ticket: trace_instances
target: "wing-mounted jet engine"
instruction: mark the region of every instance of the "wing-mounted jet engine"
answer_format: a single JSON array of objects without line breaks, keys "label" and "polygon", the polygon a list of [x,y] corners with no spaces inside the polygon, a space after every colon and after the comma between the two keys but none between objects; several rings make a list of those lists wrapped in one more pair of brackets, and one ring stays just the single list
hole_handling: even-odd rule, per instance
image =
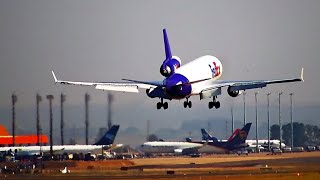
[{"label": "wing-mounted jet engine", "polygon": [[229,86],[227,90],[228,94],[232,97],[236,97],[241,94],[242,94],[243,91],[241,90],[231,90],[233,89]]}]

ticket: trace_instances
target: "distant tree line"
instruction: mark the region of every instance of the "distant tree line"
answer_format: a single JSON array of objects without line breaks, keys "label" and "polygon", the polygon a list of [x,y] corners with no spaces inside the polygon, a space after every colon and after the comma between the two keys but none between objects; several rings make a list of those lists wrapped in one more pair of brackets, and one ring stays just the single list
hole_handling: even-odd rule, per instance
[{"label": "distant tree line", "polygon": [[[302,123],[294,122],[293,125],[293,141],[294,139],[293,145],[296,146],[316,145],[320,145],[320,130],[318,126],[310,125],[309,124],[305,125]],[[291,146],[291,122],[287,124],[282,126],[282,139],[285,144],[289,146]],[[270,138],[273,139],[280,139],[279,125],[275,125],[277,124],[271,126],[270,131]]]}]

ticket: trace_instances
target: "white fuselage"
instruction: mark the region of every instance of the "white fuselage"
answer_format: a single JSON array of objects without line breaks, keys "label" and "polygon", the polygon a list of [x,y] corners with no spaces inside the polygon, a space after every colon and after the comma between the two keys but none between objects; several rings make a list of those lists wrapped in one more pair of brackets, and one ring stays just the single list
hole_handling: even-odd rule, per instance
[{"label": "white fuselage", "polygon": [[[97,150],[102,150],[102,147],[106,147],[107,146],[95,145],[56,145],[52,146],[54,152],[58,152],[58,154],[65,153],[86,153],[91,152]],[[37,156],[41,152],[45,153],[50,152],[50,146],[20,146],[22,147],[16,146],[18,147],[0,147],[0,152],[6,151],[7,152],[11,150],[14,154],[16,151],[18,155],[31,155],[36,154]]]},{"label": "white fuselage", "polygon": [[174,72],[184,76],[191,82],[205,79],[209,79],[207,80],[192,84],[192,93],[191,95],[195,94],[199,94],[203,88],[208,82],[209,81],[211,82],[217,80],[221,77],[223,69],[222,68],[222,63],[216,57],[209,55],[205,55],[207,56],[202,56],[184,65],[183,65]]},{"label": "white fuselage", "polygon": [[183,150],[188,149],[198,149],[202,147],[204,145],[202,144],[186,142],[164,142],[158,141],[156,142],[147,142],[143,144],[140,146],[140,150],[145,153],[178,153],[176,154],[182,153]]},{"label": "white fuselage", "polygon": [[[246,140],[246,143],[248,143],[249,147],[256,147],[256,140]],[[280,144],[280,140],[270,140],[270,145],[273,146],[277,146],[277,148]],[[267,145],[268,145],[268,140],[258,140],[258,146]],[[281,143],[281,147],[285,147],[285,144],[283,143]]]}]

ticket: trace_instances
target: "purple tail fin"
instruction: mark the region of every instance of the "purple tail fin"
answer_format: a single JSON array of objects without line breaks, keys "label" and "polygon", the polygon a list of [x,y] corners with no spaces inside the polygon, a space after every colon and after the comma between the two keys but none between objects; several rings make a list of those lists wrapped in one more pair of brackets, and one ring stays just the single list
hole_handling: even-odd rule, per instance
[{"label": "purple tail fin", "polygon": [[166,31],[166,29],[163,29],[163,33],[164,43],[165,48],[166,60],[168,60],[172,58],[172,56],[169,42]]}]

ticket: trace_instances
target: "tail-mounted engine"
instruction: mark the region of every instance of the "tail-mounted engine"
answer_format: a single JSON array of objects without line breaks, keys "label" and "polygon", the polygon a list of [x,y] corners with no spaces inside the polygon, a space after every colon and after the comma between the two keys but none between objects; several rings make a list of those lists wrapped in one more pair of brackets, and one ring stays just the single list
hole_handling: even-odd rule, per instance
[{"label": "tail-mounted engine", "polygon": [[176,69],[180,68],[181,62],[180,58],[176,56],[172,56],[172,55],[169,42],[166,31],[167,30],[163,29],[163,35],[165,50],[166,59],[165,59],[160,68],[160,72],[163,76],[167,77],[174,73]]},{"label": "tail-mounted engine", "polygon": [[181,61],[179,57],[175,56],[171,57],[173,58],[167,59],[163,62],[163,63],[160,68],[160,72],[163,76],[167,77],[174,73],[176,69],[178,69],[181,65]]},{"label": "tail-mounted engine", "polygon": [[227,90],[228,94],[232,97],[236,97],[241,94],[242,94],[242,91],[238,90],[234,91],[231,90],[231,86],[229,86]]}]

